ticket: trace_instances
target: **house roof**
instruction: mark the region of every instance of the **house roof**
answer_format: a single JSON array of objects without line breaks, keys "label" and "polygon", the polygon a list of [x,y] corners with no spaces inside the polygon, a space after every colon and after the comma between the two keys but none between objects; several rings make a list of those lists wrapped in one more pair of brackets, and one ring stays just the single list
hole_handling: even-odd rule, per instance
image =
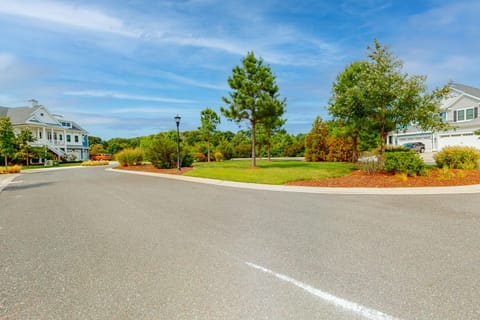
[{"label": "house roof", "polygon": [[22,124],[26,122],[31,116],[39,107],[40,106],[36,106],[32,107],[17,107],[13,108],[5,107],[0,107],[0,116],[3,117],[9,117],[12,124]]},{"label": "house roof", "polygon": [[455,90],[460,91],[469,95],[477,98],[480,99],[480,89],[465,85],[461,84],[453,83],[450,87]]},{"label": "house roof", "polygon": [[[6,107],[0,107],[0,117],[9,117],[12,125],[24,124],[28,122],[38,122],[38,121],[30,119],[35,112],[40,108],[45,108],[41,106],[25,107],[12,107],[14,108]],[[86,132],[82,127],[73,121],[61,118],[61,120],[71,122],[72,124],[71,130]],[[48,123],[47,126],[58,126],[59,128],[63,127],[58,123]],[[54,116],[55,120],[59,122],[58,116]]]}]

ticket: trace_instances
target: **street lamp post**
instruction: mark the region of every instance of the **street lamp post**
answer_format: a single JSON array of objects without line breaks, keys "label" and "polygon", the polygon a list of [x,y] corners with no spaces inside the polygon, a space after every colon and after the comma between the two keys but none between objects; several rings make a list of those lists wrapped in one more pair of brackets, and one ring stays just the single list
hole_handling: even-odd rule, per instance
[{"label": "street lamp post", "polygon": [[174,117],[176,123],[177,131],[177,171],[179,172],[181,171],[180,160],[180,151],[179,134],[179,126],[181,118],[178,114]]}]

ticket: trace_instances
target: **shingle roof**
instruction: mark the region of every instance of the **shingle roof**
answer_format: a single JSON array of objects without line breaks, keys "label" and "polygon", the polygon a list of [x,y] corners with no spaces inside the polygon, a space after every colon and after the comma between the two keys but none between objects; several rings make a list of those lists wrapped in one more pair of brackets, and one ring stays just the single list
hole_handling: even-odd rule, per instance
[{"label": "shingle roof", "polygon": [[20,124],[24,123],[29,119],[32,114],[38,107],[18,107],[12,108],[4,107],[0,107],[0,116],[3,117],[9,117],[12,124]]},{"label": "shingle roof", "polygon": [[451,83],[451,88],[456,89],[465,93],[472,96],[476,97],[480,99],[480,89],[465,85],[461,84],[453,83],[452,85]]}]

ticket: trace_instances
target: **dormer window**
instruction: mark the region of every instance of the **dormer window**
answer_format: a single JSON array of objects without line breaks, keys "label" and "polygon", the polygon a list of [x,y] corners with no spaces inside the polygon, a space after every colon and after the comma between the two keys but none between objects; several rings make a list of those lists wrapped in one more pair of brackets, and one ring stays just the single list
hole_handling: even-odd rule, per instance
[{"label": "dormer window", "polygon": [[61,124],[63,127],[70,128],[72,127],[72,124],[70,122],[66,122],[62,121]]}]

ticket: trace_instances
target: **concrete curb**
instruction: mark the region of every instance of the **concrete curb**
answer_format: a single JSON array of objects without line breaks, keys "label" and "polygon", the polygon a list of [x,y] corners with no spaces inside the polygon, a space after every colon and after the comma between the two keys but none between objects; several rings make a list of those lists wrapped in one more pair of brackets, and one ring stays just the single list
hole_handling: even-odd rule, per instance
[{"label": "concrete curb", "polygon": [[109,168],[106,171],[122,173],[142,175],[182,181],[208,184],[226,187],[268,191],[305,193],[316,194],[356,195],[360,194],[369,195],[427,195],[450,194],[469,194],[480,193],[480,185],[457,186],[449,187],[427,187],[405,188],[339,188],[317,187],[292,186],[259,184],[236,182],[203,178],[191,177],[177,175],[156,173],[120,170]]}]

